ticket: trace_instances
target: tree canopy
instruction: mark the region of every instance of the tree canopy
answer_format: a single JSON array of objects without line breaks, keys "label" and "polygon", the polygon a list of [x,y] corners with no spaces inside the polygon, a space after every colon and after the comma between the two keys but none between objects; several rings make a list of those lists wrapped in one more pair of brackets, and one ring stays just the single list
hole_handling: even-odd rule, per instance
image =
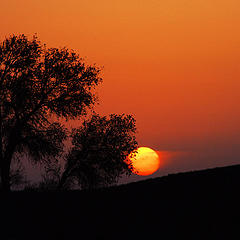
[{"label": "tree canopy", "polygon": [[106,116],[102,117],[96,114],[88,120],[84,121],[83,125],[72,132],[72,142],[73,146],[66,158],[66,162],[60,182],[60,186],[63,186],[70,181],[76,180],[82,188],[90,188],[100,186],[104,186],[115,182],[122,173],[131,174],[131,166],[125,161],[128,154],[136,148],[137,144],[134,133],[136,132],[135,119],[130,115],[120,115],[112,114],[107,118]]},{"label": "tree canopy", "polygon": [[63,154],[64,140],[68,138],[73,140],[73,148],[67,155],[64,174],[65,177],[60,177],[62,186],[64,179],[77,179],[80,185],[89,186],[93,183],[99,185],[112,181],[123,172],[129,170],[123,160],[123,156],[131,151],[136,145],[134,134],[136,130],[134,120],[131,116],[119,115],[111,115],[109,119],[94,115],[80,127],[68,135],[65,127],[61,121],[54,120],[53,116],[67,120],[79,118],[88,113],[88,109],[93,107],[97,99],[94,90],[102,81],[100,68],[95,65],[86,65],[83,60],[75,51],[64,48],[48,48],[40,42],[36,36],[30,39],[23,35],[13,35],[3,41],[0,45],[0,169],[2,189],[8,191],[10,187],[11,167],[15,158],[22,154],[28,154],[33,163],[53,163],[59,155]]}]

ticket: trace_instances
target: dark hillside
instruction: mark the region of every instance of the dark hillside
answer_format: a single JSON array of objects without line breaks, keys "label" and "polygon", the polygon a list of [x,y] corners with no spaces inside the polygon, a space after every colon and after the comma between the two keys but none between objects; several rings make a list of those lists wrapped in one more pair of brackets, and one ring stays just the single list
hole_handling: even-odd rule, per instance
[{"label": "dark hillside", "polygon": [[200,239],[240,239],[240,198],[238,193],[240,188],[240,165],[232,166],[199,171],[175,174],[167,176],[91,192],[69,192],[57,193],[15,192],[1,198],[1,234],[4,239],[135,239],[139,238],[152,239]]}]

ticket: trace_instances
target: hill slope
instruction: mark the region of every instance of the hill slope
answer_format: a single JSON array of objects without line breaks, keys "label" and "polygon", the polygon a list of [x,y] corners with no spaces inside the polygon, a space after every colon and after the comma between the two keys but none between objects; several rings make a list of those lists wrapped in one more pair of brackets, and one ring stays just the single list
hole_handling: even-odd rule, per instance
[{"label": "hill slope", "polygon": [[238,193],[240,188],[240,165],[231,166],[200,171],[176,174],[168,176],[90,192],[36,193],[18,192],[12,193],[8,196],[2,196],[0,201],[1,205],[1,232],[5,239],[135,239],[144,237],[148,239],[178,239],[182,237],[186,239],[239,239],[240,219],[240,198]]}]

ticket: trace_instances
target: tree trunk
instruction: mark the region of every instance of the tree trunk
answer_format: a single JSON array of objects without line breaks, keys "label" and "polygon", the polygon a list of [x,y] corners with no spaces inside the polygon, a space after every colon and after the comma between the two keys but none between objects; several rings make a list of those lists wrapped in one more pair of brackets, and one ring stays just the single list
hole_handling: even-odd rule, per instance
[{"label": "tree trunk", "polygon": [[67,175],[66,171],[64,171],[60,179],[59,183],[57,187],[57,190],[62,190],[66,181],[68,176]]},{"label": "tree trunk", "polygon": [[3,192],[9,192],[10,190],[10,164],[6,164],[9,162],[5,161],[3,151],[3,141],[2,124],[2,106],[0,106],[0,170],[1,182],[1,186],[0,190]]},{"label": "tree trunk", "polygon": [[9,144],[7,148],[6,149],[5,154],[3,154],[1,165],[1,173],[2,187],[2,191],[5,192],[10,192],[10,170],[11,166],[12,158],[13,157],[16,145],[16,142],[12,143],[14,144]]},{"label": "tree trunk", "polygon": [[60,191],[64,189],[64,185],[65,185],[68,179],[71,174],[71,168],[68,166],[63,172],[60,178],[57,188],[57,190],[61,190]]},{"label": "tree trunk", "polygon": [[17,145],[18,144],[19,136],[21,134],[18,134],[19,132],[18,126],[16,126],[16,127],[12,129],[12,133],[10,134],[10,138],[7,146],[5,150],[2,154],[1,171],[2,189],[3,192],[10,192],[10,171],[12,159]]},{"label": "tree trunk", "polygon": [[7,147],[6,146],[4,150],[3,147],[3,134],[2,129],[3,125],[2,114],[3,113],[2,106],[0,106],[0,163],[1,183],[1,191],[4,192],[10,192],[10,171],[12,159],[16,147],[19,139],[20,134],[16,134],[20,132],[20,125],[16,124],[15,128],[12,129]]},{"label": "tree trunk", "polygon": [[10,192],[10,164],[5,162],[4,159],[2,159],[3,161],[1,165],[1,191],[4,192]]}]

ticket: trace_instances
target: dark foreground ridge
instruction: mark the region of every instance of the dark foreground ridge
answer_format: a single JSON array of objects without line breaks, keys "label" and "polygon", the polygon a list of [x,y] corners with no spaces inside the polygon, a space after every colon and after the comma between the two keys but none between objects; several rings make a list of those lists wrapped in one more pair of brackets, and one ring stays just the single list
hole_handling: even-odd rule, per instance
[{"label": "dark foreground ridge", "polygon": [[200,171],[175,174],[168,176],[90,192],[79,191],[54,193],[54,192],[43,193],[31,192],[14,192],[7,196],[1,197],[1,239],[70,239],[154,239],[240,239],[240,199],[239,195],[240,187],[240,165],[231,166]]}]

